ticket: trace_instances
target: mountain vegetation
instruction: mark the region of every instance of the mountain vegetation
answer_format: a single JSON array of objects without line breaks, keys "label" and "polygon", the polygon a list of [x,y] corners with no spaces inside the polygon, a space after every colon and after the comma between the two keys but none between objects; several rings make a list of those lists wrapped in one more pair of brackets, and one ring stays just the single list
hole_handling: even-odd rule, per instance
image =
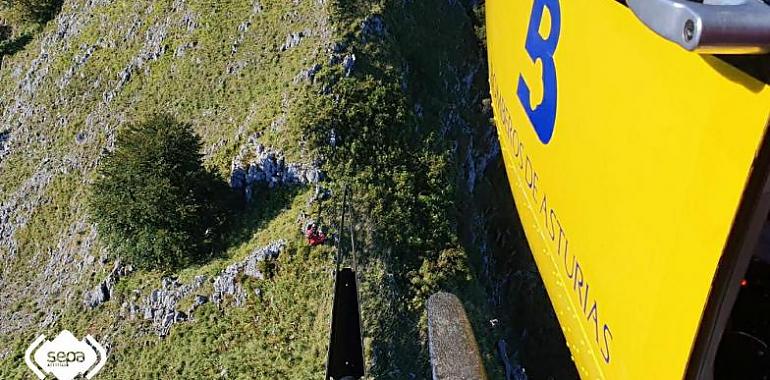
[{"label": "mountain vegetation", "polygon": [[104,242],[117,258],[121,258],[138,268],[169,270],[182,267],[204,254],[207,243],[225,222],[231,200],[228,185],[203,168],[200,138],[193,133],[191,125],[179,123],[168,115],[155,115],[140,123],[128,125],[118,132],[115,150],[107,154],[98,168],[90,197],[91,215]]},{"label": "mountain vegetation", "polygon": [[[347,221],[352,221],[359,279],[367,379],[430,379],[425,300],[436,290],[455,292],[467,308],[490,379],[524,367],[536,378],[570,378],[574,373],[547,364],[556,359],[570,360],[541,284],[519,233],[492,123],[483,39],[483,3],[471,0],[246,0],[214,2],[198,0],[65,0],[52,16],[19,16],[17,5],[0,9],[0,17],[12,25],[13,33],[0,47],[0,379],[32,378],[22,359],[27,345],[41,333],[51,336],[66,328],[80,338],[90,333],[108,348],[110,358],[98,378],[240,379],[265,378],[315,379],[323,377],[328,346],[335,252],[333,245],[309,246],[302,233],[311,220],[338,234],[342,188],[348,184],[353,194]],[[529,329],[537,336],[555,337],[551,343],[526,338]],[[499,350],[501,340],[513,347],[503,356]],[[342,248],[351,250],[348,234]]]}]

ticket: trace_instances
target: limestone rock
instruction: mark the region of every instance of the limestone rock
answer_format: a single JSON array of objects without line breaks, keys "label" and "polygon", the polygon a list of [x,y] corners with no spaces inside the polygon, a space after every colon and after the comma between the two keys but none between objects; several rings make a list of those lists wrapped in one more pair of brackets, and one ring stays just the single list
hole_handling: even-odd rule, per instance
[{"label": "limestone rock", "polygon": [[350,76],[355,66],[356,62],[356,55],[354,54],[350,54],[345,56],[342,63],[345,74],[345,76]]},{"label": "limestone rock", "polygon": [[115,285],[121,276],[128,274],[131,270],[131,268],[122,266],[120,260],[116,261],[112,270],[105,279],[92,290],[85,293],[84,296],[84,303],[92,309],[108,301],[112,298]]},{"label": "limestone rock", "polygon": [[362,21],[361,25],[361,29],[362,37],[365,42],[375,37],[382,37],[387,33],[386,28],[385,21],[381,15],[369,15]]},{"label": "limestone rock", "polygon": [[285,41],[283,45],[279,49],[281,52],[286,51],[295,47],[299,45],[302,40],[305,36],[305,35],[302,31],[298,32],[291,33],[287,36]]},{"label": "limestone rock", "polygon": [[315,164],[295,163],[289,163],[279,151],[266,147],[258,142],[256,134],[250,138],[248,143],[243,147],[238,155],[231,164],[230,186],[234,189],[243,191],[244,196],[249,202],[256,186],[260,186],[272,189],[280,186],[316,184],[324,178],[319,167]]},{"label": "limestone rock", "polygon": [[264,279],[264,274],[259,271],[258,262],[269,260],[274,260],[278,257],[285,246],[286,242],[283,240],[278,240],[254,251],[244,260],[230,265],[215,278],[214,283],[214,290],[211,297],[212,301],[219,305],[228,297],[232,298],[236,306],[242,306],[245,302],[246,295],[240,283],[237,279],[242,274],[253,278],[260,279]]},{"label": "limestone rock", "polygon": [[316,74],[319,72],[322,67],[320,64],[316,64],[306,69],[301,71],[294,79],[294,85],[304,81],[310,83],[314,83]]}]

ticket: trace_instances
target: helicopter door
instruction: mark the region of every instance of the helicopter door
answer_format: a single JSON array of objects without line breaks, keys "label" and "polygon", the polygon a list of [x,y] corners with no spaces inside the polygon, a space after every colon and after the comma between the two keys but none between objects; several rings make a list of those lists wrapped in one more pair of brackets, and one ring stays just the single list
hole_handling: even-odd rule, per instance
[{"label": "helicopter door", "polygon": [[729,315],[730,291],[741,274],[741,263],[758,235],[752,228],[761,221],[766,132],[770,110],[767,57],[724,56],[720,53],[755,53],[768,50],[770,7],[758,0],[627,0],[627,4],[612,0],[486,0],[486,28],[493,109],[508,177],[527,239],[581,377],[620,379],[681,378],[709,367],[707,363],[719,341],[719,327]]}]

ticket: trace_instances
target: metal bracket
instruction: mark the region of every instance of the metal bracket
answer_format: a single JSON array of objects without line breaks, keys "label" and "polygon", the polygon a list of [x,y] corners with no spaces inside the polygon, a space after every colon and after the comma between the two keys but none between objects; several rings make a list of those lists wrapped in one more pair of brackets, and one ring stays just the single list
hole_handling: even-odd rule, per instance
[{"label": "metal bracket", "polygon": [[687,0],[627,0],[627,4],[637,18],[656,33],[690,51],[720,54],[758,54],[770,52],[770,6],[759,0],[705,0],[701,3]]}]

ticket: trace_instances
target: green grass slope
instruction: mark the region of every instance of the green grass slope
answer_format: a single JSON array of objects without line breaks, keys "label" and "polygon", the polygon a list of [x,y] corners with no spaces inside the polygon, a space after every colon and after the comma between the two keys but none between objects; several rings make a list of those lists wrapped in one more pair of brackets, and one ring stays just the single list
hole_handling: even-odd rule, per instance
[{"label": "green grass slope", "polygon": [[[243,209],[213,259],[169,274],[137,270],[118,279],[110,300],[92,310],[83,303],[84,296],[108,275],[116,258],[101,243],[87,216],[83,201],[101,156],[113,146],[115,130],[126,123],[162,111],[191,124],[204,140],[206,164],[228,177],[232,160],[256,132],[260,142],[284,153],[288,162],[319,163],[327,176],[323,184],[339,196],[343,183],[352,186],[368,378],[382,379],[429,379],[425,301],[436,290],[450,290],[463,300],[475,330],[490,379],[504,378],[496,349],[498,339],[521,333],[515,329],[490,327],[489,319],[511,320],[495,302],[494,286],[484,268],[488,253],[477,234],[482,224],[475,216],[474,185],[496,155],[488,105],[481,7],[470,2],[437,0],[246,0],[219,2],[194,0],[72,0],[18,52],[4,57],[0,77],[0,369],[1,379],[33,378],[22,362],[24,349],[39,333],[54,334],[66,328],[79,337],[90,333],[107,346],[111,357],[99,378],[197,379],[204,378],[266,378],[315,379],[324,376],[334,264],[331,247],[308,248],[299,232],[298,218],[320,206],[307,203],[313,192],[309,186],[289,187],[259,192],[253,204]],[[170,274],[187,285],[203,274],[212,279],[259,248],[282,238],[287,245],[263,279],[236,277],[246,296],[242,304],[231,299],[198,307],[190,320],[174,324],[166,337],[158,337],[150,320],[130,316],[131,305],[152,295]],[[176,307],[187,310],[197,294],[211,294],[213,284],[209,281],[180,299]],[[327,202],[321,217],[328,223],[338,218],[337,209]]]}]

